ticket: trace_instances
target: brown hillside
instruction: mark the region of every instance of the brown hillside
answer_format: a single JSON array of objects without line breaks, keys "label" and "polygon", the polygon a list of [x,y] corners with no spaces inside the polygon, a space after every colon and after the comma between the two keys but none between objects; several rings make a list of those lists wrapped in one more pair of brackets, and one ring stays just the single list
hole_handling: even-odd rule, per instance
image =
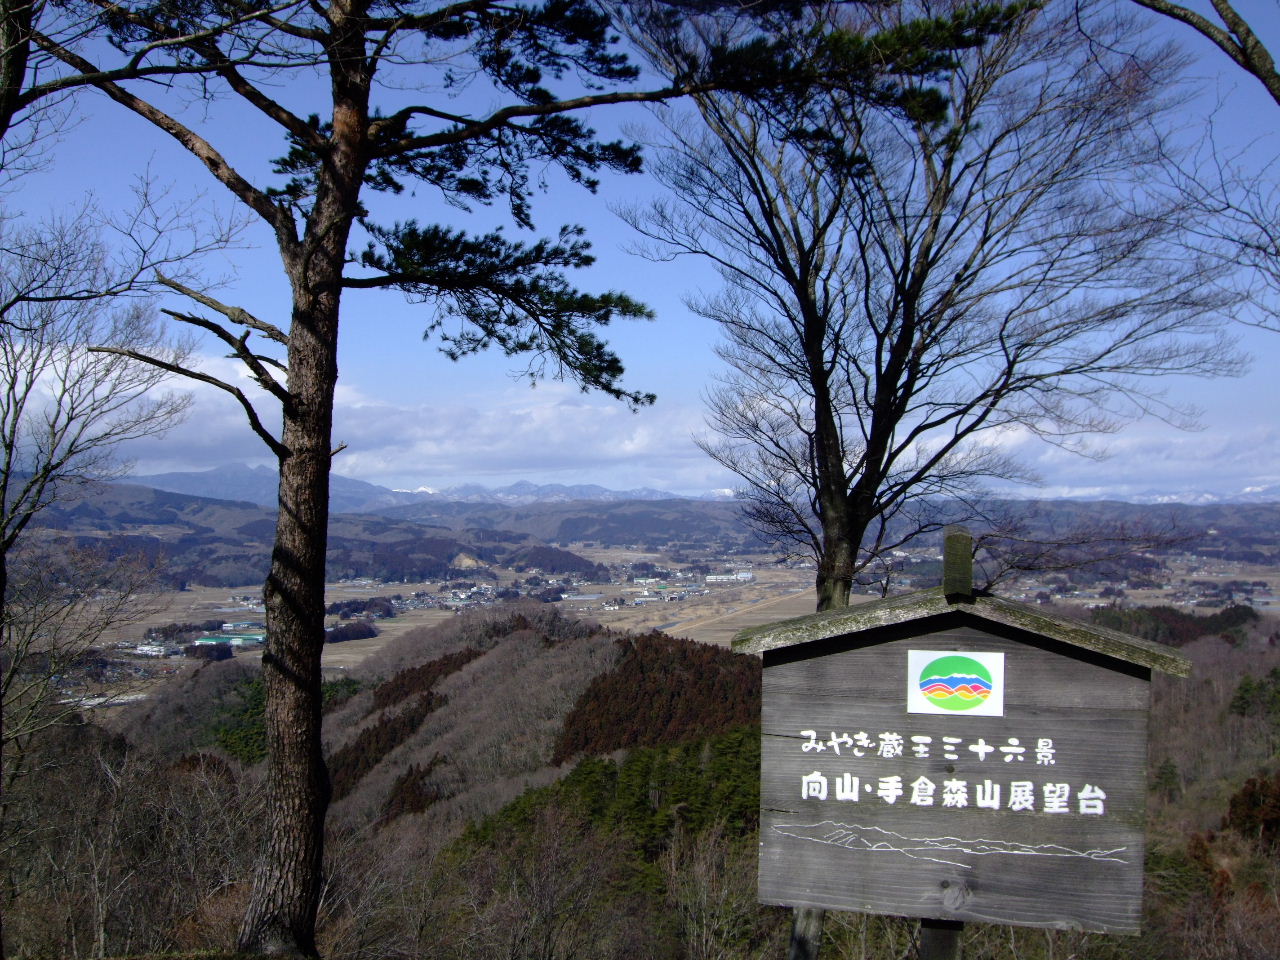
[{"label": "brown hillside", "polygon": [[674,639],[658,633],[616,640],[622,655],[613,670],[596,678],[566,718],[551,759],[556,765],[581,754],[602,755],[619,749],[681,742],[714,734],[736,726],[758,723],[761,692],[760,662],[755,658],[732,653],[720,648]]}]

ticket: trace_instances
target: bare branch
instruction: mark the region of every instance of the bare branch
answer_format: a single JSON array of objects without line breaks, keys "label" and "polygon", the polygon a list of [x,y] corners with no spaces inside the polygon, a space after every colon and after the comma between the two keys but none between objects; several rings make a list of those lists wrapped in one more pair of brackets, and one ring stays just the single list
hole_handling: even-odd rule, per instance
[{"label": "bare branch", "polygon": [[1132,0],[1137,4],[1171,19],[1184,23],[1211,41],[1239,66],[1259,80],[1273,99],[1280,105],[1280,76],[1271,53],[1257,36],[1246,19],[1226,0],[1212,0],[1212,5],[1225,25],[1225,29],[1192,9],[1164,0]]},{"label": "bare branch", "polygon": [[[112,99],[129,109],[168,134],[203,163],[215,178],[272,227],[281,246],[290,249],[297,245],[296,228],[290,213],[240,175],[206,139],[151,103],[131,94],[114,82],[100,82],[93,85]],[[47,38],[38,38],[40,45],[53,56],[87,76],[95,72],[94,65],[77,54]]]},{"label": "bare branch", "polygon": [[233,323],[253,329],[282,345],[287,345],[289,341],[288,335],[278,327],[258,319],[243,308],[224,304],[204,292],[196,290],[162,274],[157,271],[157,279],[163,285],[225,316]]},{"label": "bare branch", "polygon": [[277,457],[282,459],[289,455],[289,450],[264,427],[252,403],[240,389],[208,374],[134,350],[100,346],[89,348],[90,352],[117,355],[160,369],[168,373],[214,386],[232,395],[243,408],[251,428],[261,438]]},{"label": "bare branch", "polygon": [[239,360],[245,364],[253,375],[255,380],[263,390],[270,393],[283,404],[287,406],[291,403],[291,398],[286,388],[276,380],[265,367],[269,364],[287,372],[282,364],[271,358],[252,353],[247,346],[248,330],[238,338],[218,324],[196,315],[183,313],[162,307],[161,312],[179,321],[205,330],[212,333],[232,348],[230,358]]}]

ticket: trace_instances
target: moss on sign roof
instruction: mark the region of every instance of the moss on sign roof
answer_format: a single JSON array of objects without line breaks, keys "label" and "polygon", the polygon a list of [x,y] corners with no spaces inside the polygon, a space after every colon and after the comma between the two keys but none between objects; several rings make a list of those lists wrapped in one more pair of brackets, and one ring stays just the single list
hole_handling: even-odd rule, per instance
[{"label": "moss on sign roof", "polygon": [[949,598],[940,587],[873,602],[810,615],[743,630],[734,637],[733,650],[744,653],[758,653],[953,613],[972,618],[980,627],[983,622],[1014,628],[1107,656],[1184,678],[1190,674],[1190,661],[1174,649],[1107,628],[1051,615],[1028,605],[980,594],[969,597],[953,594]]}]

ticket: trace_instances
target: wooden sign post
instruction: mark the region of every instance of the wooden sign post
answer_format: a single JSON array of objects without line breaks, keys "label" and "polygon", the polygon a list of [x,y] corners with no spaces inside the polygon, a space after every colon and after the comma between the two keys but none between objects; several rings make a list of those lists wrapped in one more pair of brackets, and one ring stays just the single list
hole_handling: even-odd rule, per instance
[{"label": "wooden sign post", "polygon": [[944,921],[943,932],[966,920],[1127,934],[1138,933],[1143,872],[1149,682],[1153,668],[1186,677],[1190,663],[1172,649],[1113,631],[1043,614],[1036,608],[974,593],[965,572],[970,540],[950,536],[944,587],[743,631],[733,648],[762,654],[764,663],[759,898],[769,904],[897,915]]}]

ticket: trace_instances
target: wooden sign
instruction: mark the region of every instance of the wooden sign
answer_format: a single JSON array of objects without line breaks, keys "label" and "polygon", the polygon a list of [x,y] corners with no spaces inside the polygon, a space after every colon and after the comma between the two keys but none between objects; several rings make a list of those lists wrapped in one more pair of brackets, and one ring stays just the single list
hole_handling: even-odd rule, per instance
[{"label": "wooden sign", "polygon": [[1021,604],[936,590],[748,631],[734,647],[764,653],[759,899],[765,903],[942,919],[1130,933],[1139,929],[1144,849],[1148,691],[1152,668],[1185,675],[1188,663],[1174,651],[1117,633],[1049,617]]}]

